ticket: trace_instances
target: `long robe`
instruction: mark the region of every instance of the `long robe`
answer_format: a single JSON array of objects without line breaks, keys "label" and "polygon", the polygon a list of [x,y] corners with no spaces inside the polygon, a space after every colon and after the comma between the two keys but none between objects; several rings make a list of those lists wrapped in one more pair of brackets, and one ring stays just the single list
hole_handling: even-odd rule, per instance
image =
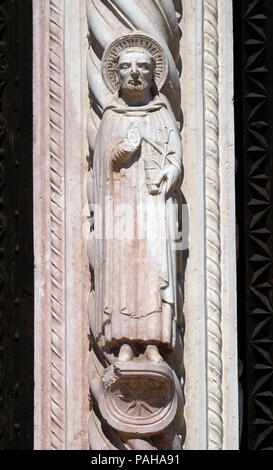
[{"label": "long robe", "polygon": [[[95,245],[94,262],[95,284],[95,307],[91,321],[94,336],[106,349],[124,343],[141,342],[145,344],[163,344],[170,347],[174,347],[177,315],[177,287],[176,252],[173,243],[173,235],[177,227],[177,209],[173,204],[177,195],[174,191],[167,199],[163,190],[157,195],[149,193],[145,168],[145,159],[152,158],[159,165],[174,165],[180,175],[182,170],[181,140],[176,121],[164,98],[157,96],[147,106],[128,107],[120,98],[116,98],[104,111],[95,146],[93,170],[94,180]],[[139,149],[119,170],[114,170],[112,164],[113,149],[121,139],[125,138],[130,124],[137,121],[142,139]],[[169,144],[163,141],[169,131]],[[169,154],[163,163],[166,147]]]}]

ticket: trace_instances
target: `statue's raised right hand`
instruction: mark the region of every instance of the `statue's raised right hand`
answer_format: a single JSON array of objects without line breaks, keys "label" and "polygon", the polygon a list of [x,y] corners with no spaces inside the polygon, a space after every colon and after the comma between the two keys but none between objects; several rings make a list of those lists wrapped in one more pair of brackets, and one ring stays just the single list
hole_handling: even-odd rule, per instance
[{"label": "statue's raised right hand", "polygon": [[127,135],[126,139],[124,140],[124,144],[128,145],[133,151],[136,151],[140,145],[141,139],[140,130],[138,121],[133,121],[129,126],[128,128]]}]

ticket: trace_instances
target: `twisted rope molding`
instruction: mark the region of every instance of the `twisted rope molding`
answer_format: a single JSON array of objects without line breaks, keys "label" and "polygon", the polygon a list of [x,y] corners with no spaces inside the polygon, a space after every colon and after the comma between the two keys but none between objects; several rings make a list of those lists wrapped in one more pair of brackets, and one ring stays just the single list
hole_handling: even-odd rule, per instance
[{"label": "twisted rope molding", "polygon": [[222,380],[222,342],[221,319],[221,269],[220,265],[221,259],[220,220],[220,190],[219,167],[219,131],[218,72],[218,5],[217,0],[204,0],[204,86],[205,108],[205,133],[206,157],[205,174],[206,196],[206,248],[207,252],[206,259],[207,266],[206,271],[207,293],[207,339],[208,343],[207,360],[208,413],[208,448],[212,450],[221,450],[223,445],[223,426],[222,411],[223,403]]},{"label": "twisted rope molding", "polygon": [[49,79],[50,111],[50,204],[51,230],[51,349],[51,449],[56,450],[65,450],[65,318],[65,287],[64,283],[65,271],[65,235],[64,170],[64,50],[64,30],[63,26],[64,16],[64,7],[63,0],[50,0],[49,37],[50,48],[49,55]]}]

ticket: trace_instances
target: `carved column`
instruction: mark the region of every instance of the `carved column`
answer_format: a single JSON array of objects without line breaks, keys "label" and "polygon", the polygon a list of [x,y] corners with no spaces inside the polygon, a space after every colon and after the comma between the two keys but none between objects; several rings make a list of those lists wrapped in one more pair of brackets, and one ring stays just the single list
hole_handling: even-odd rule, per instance
[{"label": "carved column", "polygon": [[87,154],[84,131],[86,115],[83,94],[85,83],[78,71],[85,66],[86,45],[86,31],[82,24],[85,10],[81,1],[51,0],[47,1],[33,0],[33,45],[34,147],[34,243],[35,265],[35,425],[35,449],[49,449],[56,450],[88,448],[87,435],[88,386],[86,378],[88,342],[88,330],[85,306],[88,289],[88,265],[86,259],[86,242],[83,233],[83,225],[86,219],[84,208],[86,197],[84,188],[87,162],[82,156]]},{"label": "carved column", "polygon": [[185,293],[184,304],[185,326],[185,343],[184,358],[186,375],[185,386],[186,399],[184,411],[187,431],[184,449],[238,449],[238,402],[237,353],[235,212],[235,191],[234,187],[235,173],[233,116],[233,61],[232,38],[232,2],[217,0],[190,1],[184,2],[182,48],[183,65],[182,84],[182,107],[185,118],[183,133],[185,173],[183,187],[183,193],[189,209],[188,257],[185,273]]},{"label": "carved column", "polygon": [[[182,320],[182,310],[174,332],[177,338],[172,347],[174,352],[163,353],[160,349],[162,357],[160,364],[146,358],[141,340],[134,346],[135,359],[123,361],[115,357],[115,346],[106,350],[100,337],[96,335],[96,317],[100,303],[100,296],[105,296],[105,291],[99,291],[99,286],[96,282],[96,257],[100,256],[96,251],[95,234],[89,242],[89,257],[92,274],[92,287],[89,300],[89,311],[90,327],[93,338],[93,345],[89,361],[89,379],[94,401],[89,423],[89,440],[92,449],[162,449],[167,448],[180,449],[182,444],[183,422],[182,410],[183,402],[181,386],[183,366],[183,356],[181,336]],[[172,2],[162,4],[157,1],[143,2],[135,2],[116,1],[110,6],[100,1],[87,0],[87,14],[90,31],[90,48],[88,53],[87,70],[92,106],[89,117],[88,130],[90,150],[92,156],[103,111],[112,99],[107,82],[101,78],[103,65],[113,53],[114,47],[110,46],[114,41],[124,37],[119,46],[120,50],[130,47],[134,42],[130,42],[130,34],[140,31],[140,39],[135,40],[135,46],[147,47],[152,55],[158,41],[168,61],[168,77],[164,79],[162,91],[167,98],[178,122],[180,115],[180,84],[179,80],[180,60],[179,49],[180,31],[178,22],[181,4],[177,1],[177,10]],[[94,180],[92,164],[88,179],[88,193],[91,206],[93,202]],[[181,260],[178,254],[178,263],[175,283],[181,283]],[[135,259],[135,265],[142,263],[136,250],[131,256]],[[175,310],[181,308],[175,299]],[[155,46],[146,46],[155,39]],[[146,296],[150,293],[143,291],[141,295]],[[95,227],[99,222],[95,215]],[[127,287],[119,285],[118,290]]]},{"label": "carved column", "polygon": [[218,57],[219,53],[218,22],[218,5],[217,0],[204,0],[204,89],[206,164],[205,173],[206,207],[206,239],[207,255],[206,259],[207,305],[207,329],[208,351],[208,431],[209,447],[214,450],[222,448],[223,434],[222,409],[222,362],[221,299],[221,264],[220,215],[220,187],[219,154],[219,79],[218,71],[219,67]]},{"label": "carved column", "polygon": [[65,449],[65,432],[64,425],[66,413],[65,368],[66,359],[65,354],[65,303],[66,303],[64,286],[65,270],[65,216],[64,177],[64,63],[62,53],[64,45],[64,6],[62,1],[51,0],[50,4],[49,45],[49,60],[50,132],[49,139],[50,161],[50,195],[51,241],[50,245],[51,251],[51,310],[52,314],[51,329],[51,423],[51,447],[56,450]]}]

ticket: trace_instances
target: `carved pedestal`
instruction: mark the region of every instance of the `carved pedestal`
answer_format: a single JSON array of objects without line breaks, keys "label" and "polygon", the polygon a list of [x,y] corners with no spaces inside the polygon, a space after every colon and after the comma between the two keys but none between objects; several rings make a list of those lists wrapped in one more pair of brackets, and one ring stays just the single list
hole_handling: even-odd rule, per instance
[{"label": "carved pedestal", "polygon": [[[171,429],[178,411],[178,402],[182,403],[181,388],[173,372],[167,364],[156,364],[145,361],[137,361],[125,363],[117,363],[116,366],[111,365],[104,371],[102,377],[97,376],[96,372],[90,368],[89,372],[91,384],[96,383],[92,391],[97,400],[100,412],[108,426],[122,438],[125,447],[130,445],[130,441],[134,442],[134,448],[138,448],[140,442],[147,448],[157,448],[150,443],[154,436],[156,442],[162,440],[171,447],[181,448],[179,437],[173,438]],[[92,421],[90,421],[90,441],[96,448],[97,444],[94,440]]]}]

